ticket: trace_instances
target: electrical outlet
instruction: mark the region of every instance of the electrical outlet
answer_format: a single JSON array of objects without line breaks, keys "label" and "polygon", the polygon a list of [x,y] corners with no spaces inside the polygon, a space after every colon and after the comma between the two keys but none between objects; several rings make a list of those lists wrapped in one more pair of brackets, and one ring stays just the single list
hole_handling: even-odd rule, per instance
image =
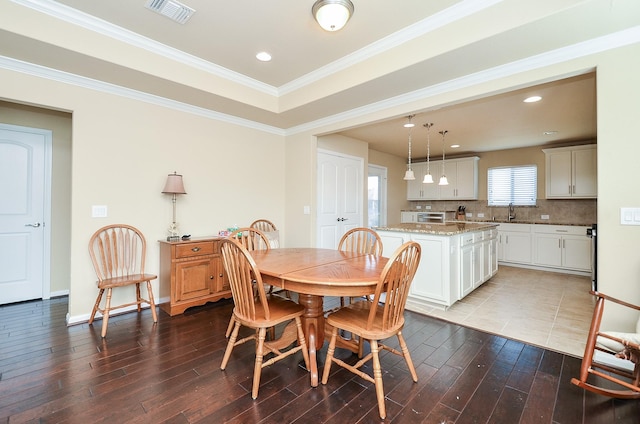
[{"label": "electrical outlet", "polygon": [[478,213],[477,216],[479,218],[483,218],[485,217],[484,213]]},{"label": "electrical outlet", "polygon": [[419,210],[423,208],[422,207],[421,205],[417,205],[416,208],[417,209]]},{"label": "electrical outlet", "polygon": [[547,214],[542,214],[541,217],[542,220],[549,220],[549,215]]},{"label": "electrical outlet", "polygon": [[464,215],[468,218],[472,218],[473,217],[473,213],[469,212]]},{"label": "electrical outlet", "polygon": [[425,210],[431,210],[431,206],[430,205],[426,205],[425,208]]}]

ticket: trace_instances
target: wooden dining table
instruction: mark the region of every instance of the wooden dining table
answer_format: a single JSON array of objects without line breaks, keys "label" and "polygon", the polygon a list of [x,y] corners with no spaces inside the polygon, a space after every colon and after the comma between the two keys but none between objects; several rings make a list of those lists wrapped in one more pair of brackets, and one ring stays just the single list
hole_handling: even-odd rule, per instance
[{"label": "wooden dining table", "polygon": [[298,294],[298,302],[306,308],[302,318],[305,335],[309,348],[311,383],[314,387],[318,385],[318,368],[316,352],[323,346],[325,329],[323,303],[323,296],[365,296],[374,293],[381,273],[389,258],[373,255],[318,248],[279,248],[266,251],[253,251],[252,256],[261,274],[263,282]]}]

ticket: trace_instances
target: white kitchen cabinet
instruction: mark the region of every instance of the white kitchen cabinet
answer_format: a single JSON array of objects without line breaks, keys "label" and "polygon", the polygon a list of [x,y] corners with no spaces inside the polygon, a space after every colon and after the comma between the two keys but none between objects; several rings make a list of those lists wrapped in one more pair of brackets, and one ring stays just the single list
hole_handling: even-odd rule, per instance
[{"label": "white kitchen cabinet", "polygon": [[465,233],[460,236],[460,299],[470,293],[493,276],[497,271],[497,259],[495,256],[495,245],[497,238],[497,230],[486,230],[481,232]]},{"label": "white kitchen cabinet", "polygon": [[531,224],[501,224],[498,228],[498,260],[502,262],[509,263],[532,264],[532,247]]},{"label": "white kitchen cabinet", "polygon": [[425,198],[423,188],[423,183],[424,169],[426,169],[426,163],[412,163],[412,169],[414,173],[415,179],[407,181],[407,200],[424,200]]},{"label": "white kitchen cabinet", "polygon": [[458,300],[458,285],[450,282],[458,280],[458,238],[416,234],[412,234],[410,239],[421,245],[421,259],[408,295],[415,300],[424,300],[445,306],[449,306]]},{"label": "white kitchen cabinet", "polygon": [[435,183],[427,184],[422,183],[426,171],[426,163],[418,163],[412,165],[416,179],[407,182],[407,200],[476,200],[478,197],[478,157],[467,158],[448,160],[444,161],[445,173],[450,183],[446,186],[441,186],[437,183],[442,175],[442,167],[443,161],[431,161],[429,167]]},{"label": "white kitchen cabinet", "polygon": [[591,271],[591,239],[586,236],[587,227],[579,226],[539,225],[535,225],[533,229],[534,235],[534,244],[535,248],[534,265],[571,270],[589,272]]},{"label": "white kitchen cabinet", "polygon": [[[478,157],[462,159],[447,160],[443,163],[445,167],[444,172],[448,179],[449,184],[445,186],[439,186],[440,190],[439,200],[476,200],[478,197]],[[443,170],[441,170],[436,181],[436,185]]]},{"label": "white kitchen cabinet", "polygon": [[597,198],[597,152],[596,145],[583,145],[561,148],[543,149],[546,165],[545,177],[546,199],[561,198]]},{"label": "white kitchen cabinet", "polygon": [[417,221],[417,212],[403,211],[401,211],[401,223],[416,223]]}]

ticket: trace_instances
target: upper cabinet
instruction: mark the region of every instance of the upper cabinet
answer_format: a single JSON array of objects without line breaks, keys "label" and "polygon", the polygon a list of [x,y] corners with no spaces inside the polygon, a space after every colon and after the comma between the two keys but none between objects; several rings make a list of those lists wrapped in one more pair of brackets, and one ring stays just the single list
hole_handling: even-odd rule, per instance
[{"label": "upper cabinet", "polygon": [[427,184],[422,183],[426,170],[426,163],[413,164],[413,168],[416,179],[408,182],[407,187],[407,200],[477,200],[478,196],[478,157],[470,157],[472,158],[454,159],[444,161],[444,172],[449,182],[448,186],[442,186],[438,185],[439,180],[443,173],[442,169],[443,161],[430,161],[430,170],[435,183]]},{"label": "upper cabinet", "polygon": [[597,198],[597,154],[596,145],[583,145],[559,148],[543,149],[546,160],[546,199],[573,198]]}]

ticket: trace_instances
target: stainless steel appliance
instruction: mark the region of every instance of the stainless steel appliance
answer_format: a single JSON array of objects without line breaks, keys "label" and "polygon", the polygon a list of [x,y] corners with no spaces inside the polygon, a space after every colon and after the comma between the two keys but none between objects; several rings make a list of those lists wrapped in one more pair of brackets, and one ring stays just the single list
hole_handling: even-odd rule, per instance
[{"label": "stainless steel appliance", "polygon": [[455,211],[444,211],[440,212],[436,211],[431,211],[429,212],[421,212],[417,213],[416,221],[419,223],[443,223],[446,221],[455,220]]},{"label": "stainless steel appliance", "polygon": [[592,239],[592,290],[597,291],[597,224],[592,224],[591,228],[587,228],[586,235]]}]

